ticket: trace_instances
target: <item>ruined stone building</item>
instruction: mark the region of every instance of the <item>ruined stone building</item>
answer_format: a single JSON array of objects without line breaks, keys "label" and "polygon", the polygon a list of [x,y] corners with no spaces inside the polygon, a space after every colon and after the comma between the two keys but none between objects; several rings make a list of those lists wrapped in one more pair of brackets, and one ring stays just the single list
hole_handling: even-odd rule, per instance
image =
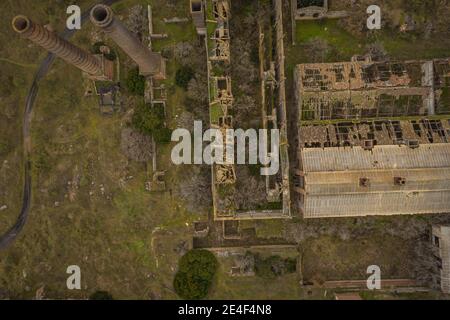
[{"label": "ruined stone building", "polygon": [[202,36],[206,35],[207,29],[206,31],[205,10],[205,4],[203,0],[190,0],[190,11],[192,19],[198,35],[202,35]]},{"label": "ruined stone building", "polygon": [[[229,0],[219,0],[197,1],[191,0],[191,11],[197,31],[202,27],[201,19],[195,17],[204,17],[200,10],[205,10],[207,33],[205,39],[205,44],[208,56],[208,74],[210,126],[220,130],[224,138],[224,145],[234,145],[234,138],[226,135],[226,130],[233,128],[233,120],[234,98],[232,90],[232,78],[228,66],[233,63],[230,51],[232,40],[230,36],[229,25],[232,13]],[[285,125],[282,128],[284,134],[281,139],[284,144],[280,147],[282,174],[276,177],[272,176],[266,179],[266,191],[263,195],[272,206],[240,210],[235,202],[240,186],[248,181],[239,180],[234,163],[227,163],[226,157],[223,164],[212,164],[212,188],[214,212],[214,220],[224,221],[224,237],[236,237],[236,221],[241,220],[257,219],[290,218],[289,173]],[[272,67],[269,71],[262,69],[261,74],[268,72],[272,76],[262,77],[262,87],[268,86],[275,81],[275,63],[271,62]],[[278,128],[277,110],[273,108],[264,117],[265,123],[269,121],[273,128]],[[282,23],[278,24],[279,33],[282,34]],[[280,22],[281,20],[281,2],[280,4]],[[278,65],[284,65],[284,61]],[[225,157],[226,152],[222,150]],[[195,11],[199,15],[194,15]]]},{"label": "ruined stone building", "polygon": [[441,288],[443,293],[450,294],[450,226],[433,226],[432,231],[432,238],[433,252],[439,272],[437,276],[435,276],[433,280],[434,284]]},{"label": "ruined stone building", "polygon": [[450,212],[450,131],[448,100],[443,93],[448,91],[450,72],[450,60],[398,62],[372,62],[368,59],[355,58],[352,62],[298,65],[295,71],[296,101],[299,114],[299,166],[297,173],[296,189],[300,196],[300,207],[304,218],[342,217],[376,215],[441,213]]},{"label": "ruined stone building", "polygon": [[311,20],[329,18],[341,18],[347,16],[347,12],[341,11],[329,11],[329,5],[328,0],[291,0],[291,5],[292,15],[295,20]]}]

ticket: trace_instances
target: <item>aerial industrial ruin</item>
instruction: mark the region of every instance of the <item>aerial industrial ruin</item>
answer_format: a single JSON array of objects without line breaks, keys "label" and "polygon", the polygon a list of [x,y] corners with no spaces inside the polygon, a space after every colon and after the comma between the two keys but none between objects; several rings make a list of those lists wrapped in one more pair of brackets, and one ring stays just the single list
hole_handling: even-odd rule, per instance
[{"label": "aerial industrial ruin", "polygon": [[[366,290],[367,263],[379,264],[383,270],[382,286],[396,294],[399,287],[410,293],[431,289],[450,294],[450,120],[450,58],[418,54],[416,59],[392,59],[388,56],[402,57],[415,55],[398,54],[381,41],[376,49],[385,53],[376,55],[371,30],[359,38],[361,26],[350,21],[358,3],[348,11],[336,11],[344,7],[327,0],[255,1],[250,4],[231,0],[190,0],[183,3],[151,1],[153,7],[95,4],[83,17],[96,30],[83,35],[93,43],[77,46],[69,41],[68,30],[61,35],[23,14],[13,18],[12,27],[15,34],[81,70],[80,76],[71,72],[70,79],[80,80],[74,92],[85,93],[84,100],[67,101],[67,110],[76,112],[78,118],[70,122],[52,114],[51,119],[55,135],[63,132],[71,139],[60,139],[72,149],[79,139],[90,148],[88,157],[80,150],[78,159],[67,151],[64,164],[49,162],[47,171],[58,170],[41,189],[45,203],[40,210],[46,210],[48,202],[61,209],[66,198],[76,208],[76,197],[69,191],[85,187],[82,208],[87,216],[102,209],[116,213],[113,218],[98,215],[99,223],[93,224],[92,229],[117,225],[108,236],[130,251],[129,258],[145,263],[142,267],[163,294],[173,294],[164,283],[174,275],[180,258],[192,249],[207,249],[221,262],[220,276],[235,285],[241,280],[235,277],[260,277],[265,282],[292,273],[295,290],[308,297],[315,295],[318,288],[331,292],[339,299],[362,297],[354,293]],[[188,133],[194,116],[208,123],[201,128],[220,130],[224,143],[209,146],[224,162],[203,166],[176,166],[170,161],[171,131],[179,127]],[[279,155],[279,171],[273,175],[263,175],[271,164],[237,164],[238,156],[248,159],[255,146],[247,134],[259,129],[276,129],[281,141],[276,151],[268,142],[266,153]],[[36,158],[30,158],[29,165],[39,163],[41,146],[43,163],[61,143],[36,140]],[[70,193],[51,194],[58,171]],[[230,161],[227,147],[244,143],[247,150]],[[228,135],[227,129],[250,129],[243,140]],[[48,110],[43,110],[36,127],[46,120]],[[121,250],[105,241],[105,246],[116,254]],[[101,116],[91,110],[97,98]],[[157,161],[157,146],[162,152],[161,167]],[[328,20],[346,18],[347,25]],[[354,52],[352,47],[339,50],[348,43],[356,43]],[[87,123],[97,130],[86,134]],[[78,168],[70,167],[80,159],[84,159]],[[117,240],[112,235],[125,230]],[[63,100],[54,98],[52,107]],[[328,52],[320,57],[321,46]],[[113,164],[104,167],[105,158]],[[120,74],[128,71],[127,80]],[[49,76],[48,87],[54,86]]]},{"label": "aerial industrial ruin", "polygon": [[441,213],[450,211],[450,182],[448,173],[450,168],[450,130],[448,108],[441,98],[442,88],[446,86],[450,70],[450,59],[423,61],[389,62],[374,62],[368,57],[354,57],[353,62],[309,64],[298,65],[295,71],[296,105],[299,113],[298,180],[299,203],[304,218],[346,217],[353,216],[432,213]]},{"label": "aerial industrial ruin", "polygon": [[[449,107],[442,98],[442,88],[447,86],[450,73],[450,59],[414,61],[373,61],[371,56],[354,56],[350,62],[307,64],[297,65],[294,73],[296,109],[299,115],[298,134],[298,145],[286,138],[286,115],[283,37],[281,11],[275,1],[277,39],[273,42],[277,52],[276,61],[266,61],[264,33],[260,30],[260,69],[263,127],[281,128],[283,142],[280,148],[282,167],[280,177],[267,177],[267,195],[283,202],[282,210],[267,211],[238,212],[231,201],[237,179],[234,165],[213,165],[213,191],[215,218],[221,220],[290,218],[289,173],[287,147],[297,148],[299,166],[295,171],[294,183],[301,214],[305,218],[316,218],[449,212],[450,208]],[[233,126],[233,118],[228,112],[234,106],[230,75],[221,71],[220,65],[233,63],[230,54],[231,38],[228,27],[231,16],[229,1],[192,1],[190,10],[198,35],[205,36],[208,58],[211,126],[225,130]],[[302,8],[303,1],[296,1],[295,18],[300,19],[325,17],[328,10],[327,0],[320,5]],[[277,106],[267,103],[274,98],[278,99]],[[346,15],[342,12],[329,17],[341,17]]]},{"label": "aerial industrial ruin", "polygon": [[[59,57],[69,63],[80,69],[92,79],[100,81],[113,81],[114,67],[113,62],[104,58],[104,55],[93,55],[69,42],[46,28],[34,22],[26,16],[20,15],[14,18],[12,22],[13,30],[24,38],[31,41]],[[93,24],[105,32],[139,67],[140,73],[145,76],[151,76],[157,79],[165,79],[165,62],[160,54],[152,52],[132,33],[115,17],[111,8],[105,5],[100,4],[93,7],[90,13],[90,17]]]},{"label": "aerial industrial ruin", "polygon": [[[280,128],[281,136],[280,156],[281,160],[281,171],[277,176],[266,176],[266,196],[269,203],[279,203],[279,209],[268,209],[244,211],[237,210],[233,200],[236,189],[237,178],[235,164],[213,164],[212,169],[212,183],[214,214],[215,220],[222,221],[256,219],[290,218],[289,162],[287,148],[286,105],[284,95],[284,66],[282,47],[282,39],[280,35],[277,47],[277,65],[278,75],[275,74],[275,61],[266,61],[263,53],[264,43],[260,42],[260,55],[262,59],[260,68],[262,96],[267,96],[266,102],[278,97],[280,103],[275,106],[265,102],[261,108],[264,128]],[[209,97],[210,102],[209,106],[210,120],[211,127],[223,131],[233,127],[233,117],[230,113],[233,107],[232,78],[226,71],[224,67],[233,63],[230,54],[230,47],[232,43],[229,28],[229,21],[232,17],[229,0],[217,0],[205,1],[191,0],[190,6],[192,18],[198,34],[204,36],[208,59]],[[277,32],[282,35],[282,23],[277,23]],[[281,9],[279,7],[277,19],[281,21]],[[264,35],[260,32],[259,38],[263,41]]]}]

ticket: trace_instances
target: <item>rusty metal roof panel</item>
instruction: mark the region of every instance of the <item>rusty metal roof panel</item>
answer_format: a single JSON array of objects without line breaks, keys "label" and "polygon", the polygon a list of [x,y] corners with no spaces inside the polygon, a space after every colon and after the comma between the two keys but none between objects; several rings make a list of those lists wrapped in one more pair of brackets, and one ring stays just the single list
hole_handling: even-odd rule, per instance
[{"label": "rusty metal roof panel", "polygon": [[390,169],[438,168],[443,168],[450,167],[450,144],[443,143],[422,145],[417,148],[413,149],[406,146],[388,145],[380,146],[376,146],[371,150],[365,150],[360,146],[341,148],[337,147],[329,148],[308,148],[302,149],[301,154],[302,165],[305,173],[312,172],[348,171],[365,170]]},{"label": "rusty metal roof panel", "polygon": [[[308,195],[321,194],[319,195],[331,194],[354,193],[391,192],[418,191],[443,190],[450,190],[450,168],[437,168],[433,169],[414,169],[388,170],[340,172],[324,172],[310,173],[305,176],[305,187]],[[398,178],[403,179],[403,183],[395,183]],[[363,178],[365,183],[360,183]]]},{"label": "rusty metal roof panel", "polygon": [[349,194],[333,195],[309,195],[305,197],[302,210],[304,218],[354,217],[359,216],[382,215],[426,214],[450,212],[450,190],[443,191],[417,192],[392,192],[388,193],[384,192],[376,193]]}]

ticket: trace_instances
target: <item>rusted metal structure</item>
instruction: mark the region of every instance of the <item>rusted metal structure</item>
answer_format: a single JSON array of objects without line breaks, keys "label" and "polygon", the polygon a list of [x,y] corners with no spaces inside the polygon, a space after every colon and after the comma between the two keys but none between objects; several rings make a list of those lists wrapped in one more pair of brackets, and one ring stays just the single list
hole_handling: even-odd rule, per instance
[{"label": "rusted metal structure", "polygon": [[299,205],[304,218],[347,217],[377,215],[424,214],[450,212],[450,113],[441,92],[448,84],[450,60],[374,62],[356,57],[349,62],[298,65],[295,72],[296,100],[299,114],[298,133],[299,146],[296,190],[299,194]]},{"label": "rusted metal structure", "polygon": [[444,59],[425,61],[409,61],[373,62],[369,57],[354,57],[351,62],[322,63],[314,64],[302,64],[297,66],[294,74],[296,86],[295,94],[298,107],[301,111],[301,120],[314,122],[326,120],[351,120],[373,118],[388,118],[404,116],[431,116],[442,113],[439,90],[447,77],[447,72],[442,67],[450,68],[450,60]]},{"label": "rusted metal structure", "polygon": [[12,26],[14,31],[24,38],[29,40],[38,45],[85,72],[93,78],[101,80],[107,80],[108,77],[104,75],[105,61],[101,56],[97,57],[63,39],[53,32],[49,31],[43,26],[34,22],[26,16],[22,15],[17,15],[12,21]]},{"label": "rusted metal structure", "polygon": [[152,52],[132,33],[114,16],[112,9],[108,6],[102,4],[98,4],[92,8],[90,15],[90,19],[95,26],[101,29],[138,65],[141,75],[148,76],[152,76],[157,79],[165,79],[165,62],[161,55],[162,54]]}]

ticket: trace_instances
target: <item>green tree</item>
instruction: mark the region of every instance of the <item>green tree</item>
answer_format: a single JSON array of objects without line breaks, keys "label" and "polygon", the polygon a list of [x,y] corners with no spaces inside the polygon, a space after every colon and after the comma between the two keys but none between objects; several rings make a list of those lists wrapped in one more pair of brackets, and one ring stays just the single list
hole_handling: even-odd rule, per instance
[{"label": "green tree", "polygon": [[153,107],[150,105],[142,103],[137,106],[134,113],[132,120],[132,125],[135,129],[143,134],[150,135],[154,138],[156,142],[161,143],[167,143],[171,141],[171,130],[166,127],[164,121],[165,116],[164,113],[164,107],[156,105]]},{"label": "green tree", "polygon": [[180,297],[184,299],[193,300],[203,299],[207,296],[218,267],[218,263],[216,257],[210,252],[206,250],[191,250],[180,259],[179,269],[174,279],[174,286],[175,290]]},{"label": "green tree", "polygon": [[114,300],[112,295],[109,293],[105,291],[97,291],[90,295],[89,300]]},{"label": "green tree", "polygon": [[175,82],[178,86],[187,90],[189,82],[194,76],[194,72],[191,67],[186,66],[184,66],[177,70],[175,78]]},{"label": "green tree", "polygon": [[137,68],[133,68],[135,69],[131,69],[128,73],[128,76],[126,80],[126,87],[131,94],[140,96],[144,96],[145,92],[145,77],[140,75],[139,73],[139,69]]},{"label": "green tree", "polygon": [[159,128],[156,130],[154,132],[153,136],[156,142],[163,144],[166,144],[171,142],[172,130],[166,127],[162,127],[164,128]]}]

